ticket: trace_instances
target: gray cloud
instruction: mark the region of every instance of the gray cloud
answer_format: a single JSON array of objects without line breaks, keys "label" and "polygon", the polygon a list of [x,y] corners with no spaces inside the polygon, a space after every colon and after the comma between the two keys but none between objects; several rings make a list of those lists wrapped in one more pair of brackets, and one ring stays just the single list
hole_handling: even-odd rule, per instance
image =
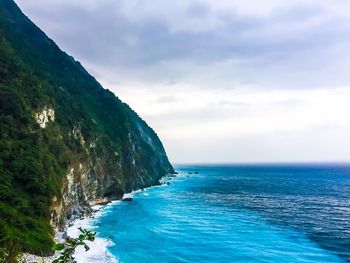
[{"label": "gray cloud", "polygon": [[[344,135],[350,133],[350,124],[347,116],[350,80],[350,2],[346,0],[293,0],[223,0],[219,1],[199,0],[166,1],[162,0],[84,0],[15,0],[28,16],[64,49],[82,63],[105,87],[114,91],[139,112],[161,136],[174,161],[222,161],[315,160],[338,159],[348,157],[350,141]],[[330,127],[320,129],[314,134],[314,122],[320,127]],[[307,149],[302,145],[311,145]]]},{"label": "gray cloud", "polygon": [[[328,11],[324,5],[312,4],[307,5],[291,4],[272,10],[268,16],[255,16],[251,14],[240,14],[233,9],[225,10],[213,10],[208,3],[198,1],[194,2],[188,1],[187,8],[180,8],[174,4],[174,15],[167,10],[152,8],[151,2],[135,2],[135,9],[127,8],[126,2],[120,1],[82,2],[73,1],[73,3],[54,1],[50,2],[17,0],[19,4],[66,50],[93,68],[108,67],[111,73],[106,78],[115,81],[116,76],[121,83],[131,78],[138,78],[141,82],[192,81],[199,85],[205,70],[209,71],[217,64],[226,64],[226,68],[220,68],[220,74],[214,74],[212,82],[217,83],[217,87],[250,81],[257,82],[261,85],[276,87],[318,87],[332,84],[344,85],[350,83],[349,65],[348,58],[350,54],[350,20]],[[173,21],[177,19],[179,24],[187,22],[188,26],[177,28]],[[145,14],[137,12],[137,8],[142,8],[142,3],[145,9],[150,11]],[[212,21],[216,21],[216,25],[212,27]],[[178,67],[171,66],[174,62]],[[169,16],[176,17],[169,20]],[[336,68],[338,72],[331,72]],[[226,63],[231,60],[235,63]]]},{"label": "gray cloud", "polygon": [[180,100],[173,96],[161,96],[159,97],[155,100],[153,101],[156,103],[174,103],[179,101]]}]

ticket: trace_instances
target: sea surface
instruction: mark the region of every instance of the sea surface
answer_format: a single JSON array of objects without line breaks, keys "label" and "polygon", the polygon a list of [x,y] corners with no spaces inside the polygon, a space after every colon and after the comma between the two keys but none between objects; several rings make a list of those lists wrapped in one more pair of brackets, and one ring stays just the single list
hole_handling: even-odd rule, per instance
[{"label": "sea surface", "polygon": [[97,232],[98,239],[88,254],[77,253],[78,262],[257,262],[350,262],[350,165],[332,165],[238,165],[176,166],[179,176],[166,180],[170,185],[154,187],[133,194],[133,202],[115,202],[103,208],[97,216],[80,224]]}]

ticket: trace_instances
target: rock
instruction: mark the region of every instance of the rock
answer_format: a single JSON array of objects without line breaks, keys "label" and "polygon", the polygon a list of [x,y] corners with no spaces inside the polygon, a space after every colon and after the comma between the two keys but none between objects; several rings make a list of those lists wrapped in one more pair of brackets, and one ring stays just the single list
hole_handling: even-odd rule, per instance
[{"label": "rock", "polygon": [[121,200],[123,201],[127,201],[128,202],[133,200],[133,198],[131,197],[125,197]]},{"label": "rock", "polygon": [[192,172],[188,172],[188,174],[192,174]]},{"label": "rock", "polygon": [[106,198],[98,198],[94,200],[93,203],[95,205],[105,205],[110,203],[112,201]]},{"label": "rock", "polygon": [[171,186],[170,182],[167,182],[168,187],[170,184]]},{"label": "rock", "polygon": [[42,111],[35,113],[34,118],[35,116],[35,119],[41,128],[46,128],[48,122],[51,121],[53,122],[55,119],[55,111],[52,109],[45,106],[42,110]]},{"label": "rock", "polygon": [[[63,52],[39,29],[25,17],[12,0],[0,1],[1,39],[0,53],[10,51],[8,59],[1,59],[0,82],[1,86],[24,85],[36,85],[30,89],[31,97],[36,98],[36,102],[31,104],[25,88],[16,89],[16,93],[8,92],[4,99],[9,103],[13,100],[17,103],[15,108],[22,109],[14,121],[6,122],[6,142],[17,142],[16,125],[23,120],[28,123],[27,128],[20,129],[22,138],[32,138],[35,134],[36,147],[22,147],[18,162],[24,169],[32,171],[29,176],[34,188],[56,184],[43,192],[32,191],[16,183],[11,190],[24,196],[31,195],[31,200],[41,200],[34,212],[23,202],[13,207],[13,214],[22,213],[26,216],[33,214],[38,222],[46,222],[31,229],[22,223],[22,219],[11,216],[9,226],[20,233],[19,248],[25,243],[27,251],[32,251],[36,245],[25,242],[29,234],[35,240],[51,241],[51,234],[41,235],[47,231],[48,215],[52,213],[51,223],[53,227],[65,227],[69,222],[90,209],[90,203],[97,199],[119,199],[124,191],[159,184],[159,179],[174,171],[167,157],[163,146],[156,133],[127,105],[114,96],[112,92],[106,90],[77,62],[70,56]],[[25,66],[14,66],[15,74],[9,74],[3,79],[3,70],[18,64],[22,59]],[[11,182],[17,178],[15,172],[5,170],[6,174]],[[49,158],[26,159],[26,156],[35,156],[36,153],[45,154]],[[74,100],[81,91],[86,92],[87,100]],[[6,147],[6,152],[0,154],[0,164],[3,160],[12,149]],[[6,207],[12,205],[13,200],[1,198]],[[32,67],[36,74],[26,74]],[[23,83],[15,76],[25,76]],[[73,100],[76,104],[73,108],[68,102]],[[58,65],[66,65],[64,72]],[[46,129],[44,136],[38,129]],[[55,54],[55,60],[51,59],[51,54]],[[29,119],[28,114],[33,114],[33,118]],[[62,171],[62,175],[55,172],[57,170]],[[50,169],[41,169],[41,167],[50,167]],[[36,41],[31,41],[34,35]],[[125,201],[132,201],[128,197]],[[17,101],[17,96],[22,99]],[[39,58],[34,54],[40,54]],[[25,141],[25,145],[31,142]],[[48,199],[52,196],[52,202]],[[55,120],[59,116],[59,121]]]},{"label": "rock", "polygon": [[112,202],[109,200],[105,200],[107,201],[102,201],[98,204],[101,205],[106,205]]},{"label": "rock", "polygon": [[197,170],[195,173],[194,171],[194,174],[198,174]]},{"label": "rock", "polygon": [[70,212],[67,212],[66,217],[67,220],[70,220],[72,216]]}]

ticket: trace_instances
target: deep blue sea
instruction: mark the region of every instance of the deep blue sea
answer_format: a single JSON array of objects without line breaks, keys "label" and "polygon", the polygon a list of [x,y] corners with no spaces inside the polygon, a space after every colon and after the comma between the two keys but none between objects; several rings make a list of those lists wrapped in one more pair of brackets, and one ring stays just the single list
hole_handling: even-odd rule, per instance
[{"label": "deep blue sea", "polygon": [[179,176],[170,180],[170,185],[150,188],[134,195],[133,202],[122,202],[109,206],[103,214],[94,221],[94,227],[100,237],[111,241],[107,250],[121,262],[276,262],[350,262],[350,165],[248,165],[216,166],[177,166]]}]

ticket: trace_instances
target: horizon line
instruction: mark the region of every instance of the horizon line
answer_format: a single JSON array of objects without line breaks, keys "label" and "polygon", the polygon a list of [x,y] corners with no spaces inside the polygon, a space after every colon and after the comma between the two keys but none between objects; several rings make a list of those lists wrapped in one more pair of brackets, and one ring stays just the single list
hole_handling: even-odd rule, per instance
[{"label": "horizon line", "polygon": [[207,166],[218,165],[225,165],[223,166],[230,165],[350,165],[350,160],[345,160],[347,161],[280,161],[272,162],[274,161],[260,162],[178,162],[170,163],[174,166],[189,165],[203,165]]}]

